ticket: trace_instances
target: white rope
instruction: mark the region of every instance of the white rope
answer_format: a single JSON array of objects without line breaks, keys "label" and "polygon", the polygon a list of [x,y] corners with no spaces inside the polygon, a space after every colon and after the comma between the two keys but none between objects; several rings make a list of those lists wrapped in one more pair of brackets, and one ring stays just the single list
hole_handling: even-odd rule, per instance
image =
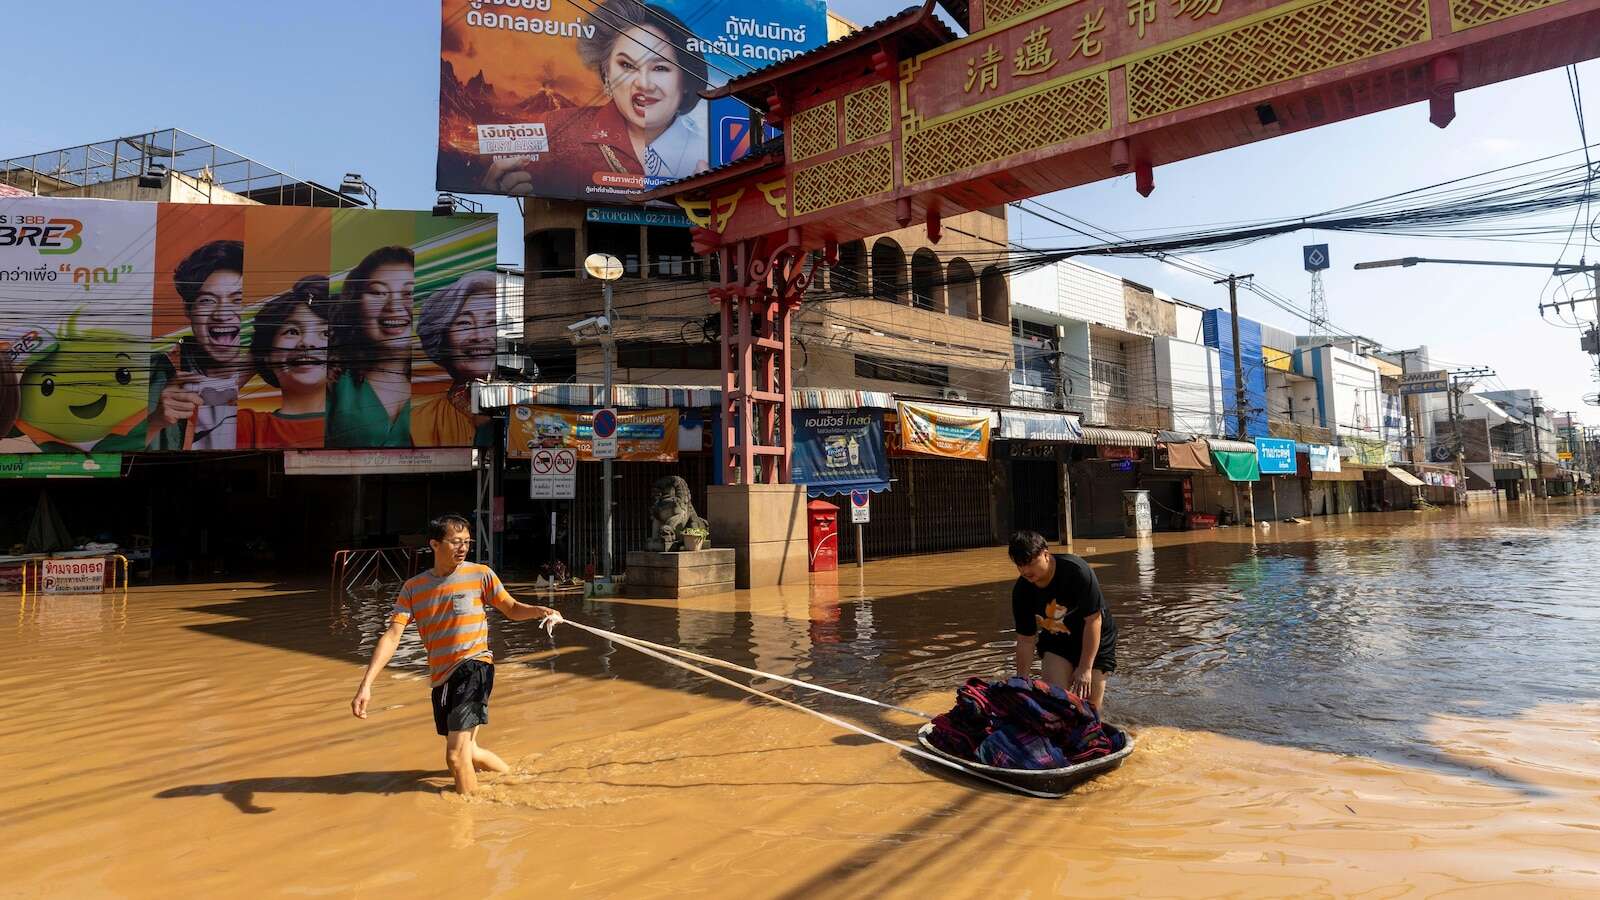
[{"label": "white rope", "polygon": [[[563,619],[560,624],[567,624],[673,665],[790,708],[816,716],[836,726],[898,749],[945,767],[1019,793],[1040,798],[1057,799],[1064,795],[1058,793],[1035,791],[988,775],[926,751],[915,745],[903,743],[875,733],[854,724],[749,686],[676,658],[629,637],[569,620]],[[764,673],[754,672],[764,677],[776,677]]]},{"label": "white rope", "polygon": [[[618,635],[588,626],[578,625],[598,635],[628,641],[632,643],[706,664],[739,672],[748,675],[776,681],[805,689],[907,714],[931,721],[935,717],[925,712],[900,706],[845,692],[814,683],[752,669],[723,660],[695,653],[684,649],[651,642],[640,638]],[[565,624],[579,625],[569,620],[563,620]]]}]

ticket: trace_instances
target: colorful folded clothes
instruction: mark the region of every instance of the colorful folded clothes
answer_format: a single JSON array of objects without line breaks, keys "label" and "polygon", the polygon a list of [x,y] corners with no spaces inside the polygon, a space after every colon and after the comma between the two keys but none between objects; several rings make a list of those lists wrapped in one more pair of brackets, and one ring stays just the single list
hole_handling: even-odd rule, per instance
[{"label": "colorful folded clothes", "polygon": [[969,679],[958,691],[954,709],[935,718],[928,739],[937,749],[961,758],[996,767],[1033,770],[1063,768],[1117,752],[1126,740],[1119,731],[1104,729],[1095,711],[1087,702],[1039,679],[1014,677],[1002,682],[991,683],[978,678]]}]

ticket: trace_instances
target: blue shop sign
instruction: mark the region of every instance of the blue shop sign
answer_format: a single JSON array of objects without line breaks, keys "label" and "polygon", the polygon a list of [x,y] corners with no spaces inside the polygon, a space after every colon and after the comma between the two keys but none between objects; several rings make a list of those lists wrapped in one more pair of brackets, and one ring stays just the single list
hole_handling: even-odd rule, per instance
[{"label": "blue shop sign", "polygon": [[1297,474],[1296,443],[1293,439],[1271,438],[1256,438],[1256,444],[1259,467],[1262,474],[1292,475]]},{"label": "blue shop sign", "polygon": [[888,490],[890,477],[884,438],[884,411],[880,409],[793,410],[791,414],[794,430],[791,481],[806,485],[808,494],[813,497],[850,493],[857,490],[880,492]]}]

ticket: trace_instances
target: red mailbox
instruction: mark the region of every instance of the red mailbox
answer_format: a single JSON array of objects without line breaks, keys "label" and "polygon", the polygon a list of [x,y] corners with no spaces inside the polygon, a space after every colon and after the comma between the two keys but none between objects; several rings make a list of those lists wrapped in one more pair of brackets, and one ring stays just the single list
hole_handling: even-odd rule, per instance
[{"label": "red mailbox", "polygon": [[820,571],[833,571],[837,569],[839,536],[838,521],[839,509],[834,505],[820,499],[808,503],[809,570],[813,572]]}]

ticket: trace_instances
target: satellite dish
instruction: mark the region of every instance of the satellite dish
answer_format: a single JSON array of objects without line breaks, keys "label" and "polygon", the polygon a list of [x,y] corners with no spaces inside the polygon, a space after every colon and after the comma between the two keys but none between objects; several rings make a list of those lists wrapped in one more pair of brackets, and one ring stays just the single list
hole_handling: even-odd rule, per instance
[{"label": "satellite dish", "polygon": [[624,271],[622,262],[616,257],[609,254],[599,253],[588,254],[584,262],[585,271],[592,277],[604,281],[613,281],[621,277]]}]

